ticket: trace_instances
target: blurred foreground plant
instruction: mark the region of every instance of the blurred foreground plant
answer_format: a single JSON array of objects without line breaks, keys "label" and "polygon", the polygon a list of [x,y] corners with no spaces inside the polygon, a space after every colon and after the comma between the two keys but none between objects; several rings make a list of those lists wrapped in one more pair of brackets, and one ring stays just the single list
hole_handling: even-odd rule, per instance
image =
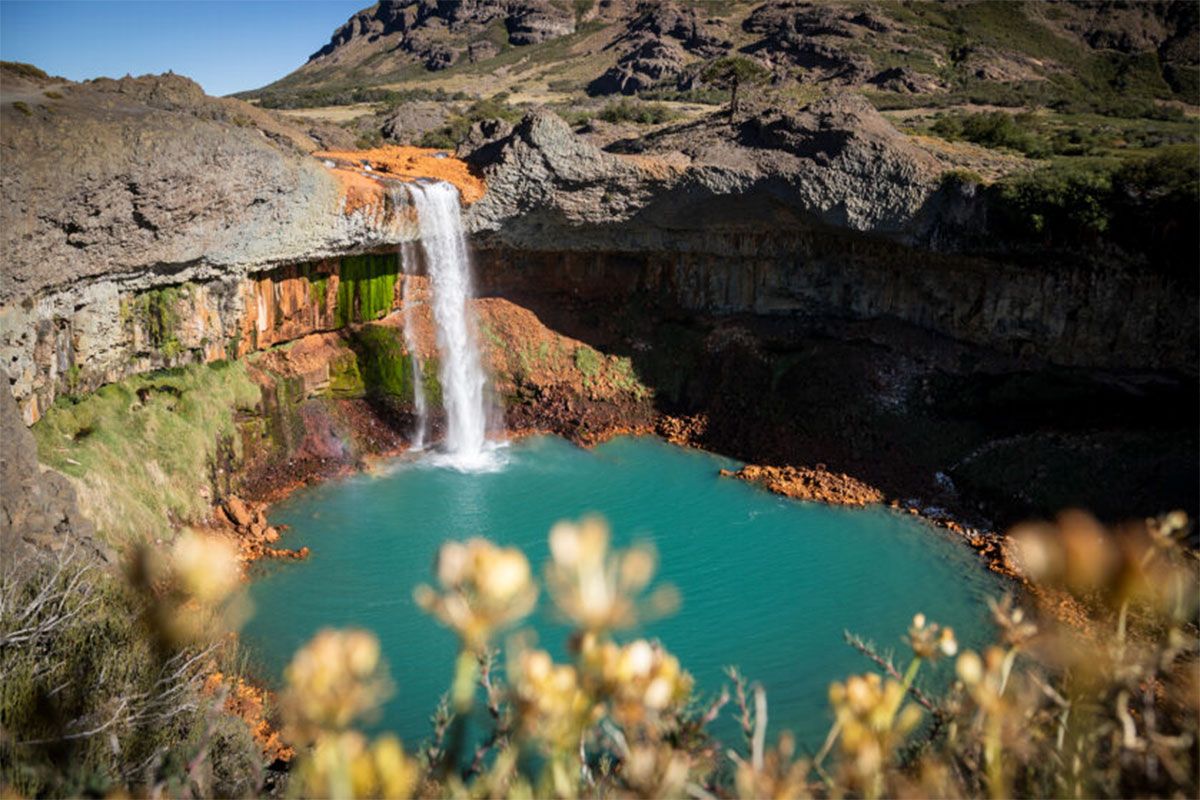
[{"label": "blurred foreground plant", "polygon": [[[363,631],[324,631],[299,652],[287,672],[288,733],[308,748],[293,776],[292,794],[327,797],[861,797],[1194,795],[1197,788],[1197,574],[1195,557],[1179,545],[1188,521],[1178,514],[1109,532],[1082,514],[1068,514],[1055,525],[1026,526],[1013,532],[1014,561],[1031,582],[1026,596],[1041,605],[1025,609],[1011,595],[989,602],[997,641],[980,652],[960,649],[955,632],[917,613],[903,639],[912,655],[902,668],[853,636],[847,638],[880,669],[831,684],[832,728],[818,752],[801,758],[790,733],[767,745],[767,692],[730,669],[734,714],[745,735],[745,750],[723,749],[706,731],[732,697],[727,688],[705,706],[693,694],[693,679],[660,643],[643,639],[616,641],[616,632],[671,608],[676,598],[670,587],[640,597],[652,583],[657,561],[648,546],[613,552],[607,527],[597,519],[554,526],[545,580],[557,613],[574,624],[563,663],[519,633],[509,638],[504,680],[495,672],[494,638],[532,611],[537,591],[524,555],[480,539],[444,545],[436,565],[439,589],[418,588],[421,607],[459,634],[462,648],[446,702],[435,718],[435,737],[419,756],[409,756],[392,736],[371,741],[353,729],[390,690],[376,639]],[[953,658],[953,684],[940,696],[921,686],[921,671]],[[1090,610],[1086,629],[1061,624],[1049,602],[1070,597],[1069,608]],[[476,722],[483,728],[473,740],[465,732]],[[474,714],[480,696],[487,715]]]}]

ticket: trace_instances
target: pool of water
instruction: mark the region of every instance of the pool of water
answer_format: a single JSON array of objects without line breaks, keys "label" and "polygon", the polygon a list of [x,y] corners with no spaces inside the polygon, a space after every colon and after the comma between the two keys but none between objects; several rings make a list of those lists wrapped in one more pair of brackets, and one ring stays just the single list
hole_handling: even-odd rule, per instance
[{"label": "pool of water", "polygon": [[[792,729],[805,746],[818,748],[830,722],[826,699],[828,682],[872,666],[842,641],[847,629],[907,658],[901,638],[915,612],[956,628],[961,643],[978,646],[989,634],[985,598],[1001,589],[968,548],[914,518],[883,509],[845,509],[788,500],[716,473],[736,462],[648,438],[620,438],[589,451],[550,436],[522,440],[506,450],[503,470],[470,475],[417,460],[397,460],[380,474],[355,476],[299,491],[272,509],[271,522],[292,526],[280,544],[313,550],[308,561],[260,563],[250,589],[256,612],[242,636],[264,677],[278,679],[293,652],[323,626],[357,626],[373,630],[381,640],[397,690],[376,727],[396,732],[412,747],[429,735],[429,717],[451,677],[457,640],[416,608],[411,591],[422,582],[431,583],[435,553],[443,540],[481,535],[525,550],[538,575],[548,555],[547,534],[554,521],[599,511],[611,522],[616,545],[649,539],[659,551],[661,580],[673,583],[683,595],[679,612],[618,636],[623,640],[640,635],[658,637],[692,673],[701,692],[720,689],[725,665],[736,665],[768,690],[770,730]],[[541,645],[563,659],[567,628],[553,617],[544,593],[531,621]],[[731,721],[717,723],[717,734],[729,737],[736,730]],[[926,680],[951,671],[946,663]]]}]

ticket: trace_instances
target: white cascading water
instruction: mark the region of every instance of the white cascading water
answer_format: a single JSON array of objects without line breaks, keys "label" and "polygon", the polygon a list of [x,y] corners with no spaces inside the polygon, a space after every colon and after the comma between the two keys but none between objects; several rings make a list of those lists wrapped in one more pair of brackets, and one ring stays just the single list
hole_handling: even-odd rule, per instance
[{"label": "white cascading water", "polygon": [[467,245],[462,225],[458,190],[453,184],[442,182],[421,182],[408,185],[417,212],[426,267],[431,283],[434,315],[440,357],[439,376],[447,419],[447,428],[444,446],[448,465],[461,469],[486,469],[494,464],[486,440],[489,411],[485,390],[486,378],[475,339],[469,304],[473,291]]},{"label": "white cascading water", "polygon": [[414,277],[417,270],[417,257],[412,242],[403,242],[400,248],[400,256],[403,275],[402,301],[404,312],[403,329],[406,348],[410,354],[416,418],[413,435],[412,450],[424,450],[428,427],[428,413],[423,376],[424,363],[418,348],[415,327],[415,304]]}]

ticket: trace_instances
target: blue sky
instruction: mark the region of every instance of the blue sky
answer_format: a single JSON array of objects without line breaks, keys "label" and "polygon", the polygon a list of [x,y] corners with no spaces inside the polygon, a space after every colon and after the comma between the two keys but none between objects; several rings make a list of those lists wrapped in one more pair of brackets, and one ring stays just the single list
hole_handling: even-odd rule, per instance
[{"label": "blue sky", "polygon": [[220,95],[258,87],[279,78],[303,64],[309,55],[325,44],[334,30],[356,11],[371,5],[371,0],[15,0],[0,0],[0,59],[32,63],[50,73],[77,80],[103,76],[115,77],[172,71],[194,78],[209,94]]}]

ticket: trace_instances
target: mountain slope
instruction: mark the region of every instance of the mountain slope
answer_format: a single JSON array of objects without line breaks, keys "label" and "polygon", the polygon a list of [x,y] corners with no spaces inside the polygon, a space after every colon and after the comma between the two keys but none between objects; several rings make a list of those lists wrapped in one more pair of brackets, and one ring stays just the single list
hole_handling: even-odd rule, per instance
[{"label": "mountain slope", "polygon": [[773,84],[854,87],[885,95],[934,95],[970,91],[994,97],[1009,92],[1040,103],[1117,96],[1197,102],[1200,6],[1188,0],[1143,3],[1079,2],[814,3],[779,0],[772,2],[636,2],[632,0],[465,0],[455,3],[397,0],[378,3],[355,14],[298,70],[267,87],[243,94],[271,106],[322,105],[338,92],[370,87],[397,90],[439,86],[477,96],[502,90],[557,97],[697,90],[702,86],[699,67],[717,57],[734,54],[753,58],[769,70]]}]

